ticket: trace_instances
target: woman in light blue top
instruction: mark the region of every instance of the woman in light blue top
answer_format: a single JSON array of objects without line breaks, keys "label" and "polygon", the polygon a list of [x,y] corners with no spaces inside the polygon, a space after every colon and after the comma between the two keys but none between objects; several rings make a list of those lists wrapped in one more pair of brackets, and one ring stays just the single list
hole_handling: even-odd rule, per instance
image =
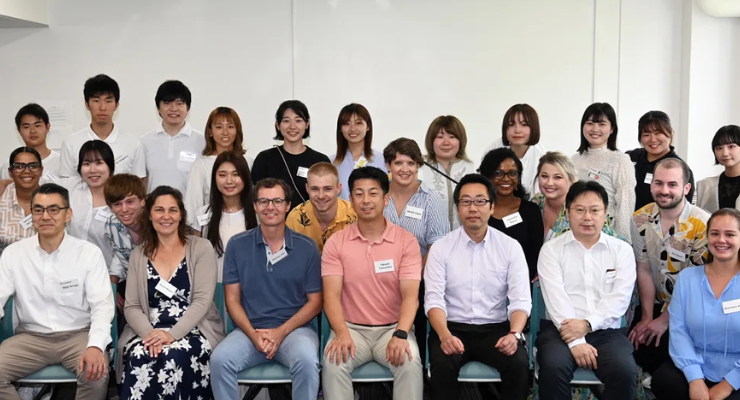
[{"label": "woman in light blue top", "polygon": [[652,387],[657,399],[740,399],[740,310],[740,284],[738,276],[740,269],[739,251],[740,247],[740,211],[726,208],[714,213],[708,221],[708,231],[709,263],[703,267],[688,268],[680,272],[668,311],[670,315],[669,326],[670,332],[669,351],[673,362],[664,363],[655,373],[652,379]]},{"label": "woman in light blue top", "polygon": [[336,154],[331,158],[331,162],[338,168],[339,178],[342,187],[339,197],[349,201],[349,189],[348,182],[349,176],[354,169],[366,166],[373,166],[387,172],[382,152],[372,149],[373,130],[371,117],[367,109],[360,104],[352,103],[342,108],[338,117],[336,134],[337,146]]}]

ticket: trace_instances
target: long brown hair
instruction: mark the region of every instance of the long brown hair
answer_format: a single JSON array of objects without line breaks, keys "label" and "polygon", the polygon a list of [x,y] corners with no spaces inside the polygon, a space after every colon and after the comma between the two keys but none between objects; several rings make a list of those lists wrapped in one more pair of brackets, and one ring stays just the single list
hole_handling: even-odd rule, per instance
[{"label": "long brown hair", "polygon": [[[729,216],[734,218],[739,228],[740,228],[740,211],[732,208],[722,208],[712,214],[707,222],[706,233],[708,237],[712,224],[717,217],[725,216]],[[707,253],[706,264],[713,263],[714,258],[708,246],[707,247]],[[740,257],[740,250],[739,255]]]},{"label": "long brown hair", "polygon": [[187,213],[184,206],[182,195],[180,191],[169,186],[159,186],[152,191],[146,198],[144,207],[139,218],[139,225],[142,229],[140,246],[142,246],[144,254],[151,259],[155,257],[159,246],[159,239],[158,234],[154,228],[151,219],[151,211],[155,204],[156,199],[162,196],[171,196],[176,200],[181,216],[178,228],[178,236],[182,244],[186,244],[189,229],[187,225]]},{"label": "long brown hair", "polygon": [[204,156],[211,156],[216,150],[215,140],[213,138],[212,126],[219,117],[226,119],[228,121],[233,122],[236,128],[236,136],[231,151],[244,155],[246,152],[243,148],[243,140],[244,136],[241,121],[236,111],[228,107],[221,106],[213,110],[210,114],[207,121],[205,131],[205,138],[206,144],[202,154]]},{"label": "long brown hair", "polygon": [[342,132],[342,128],[343,124],[350,120],[353,115],[355,115],[363,120],[367,123],[368,129],[364,138],[364,148],[363,150],[364,156],[368,161],[372,161],[373,152],[372,147],[373,128],[371,118],[368,110],[360,104],[352,103],[342,108],[337,119],[337,128],[336,133],[337,149],[334,164],[338,165],[342,163],[346,154],[348,147],[348,142]]}]

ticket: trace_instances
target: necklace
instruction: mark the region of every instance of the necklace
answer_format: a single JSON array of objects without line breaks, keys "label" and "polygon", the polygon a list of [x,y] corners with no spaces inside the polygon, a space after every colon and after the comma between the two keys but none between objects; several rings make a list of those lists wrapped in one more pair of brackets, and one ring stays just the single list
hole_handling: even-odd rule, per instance
[{"label": "necklace", "polygon": [[729,274],[721,275],[716,273],[713,266],[710,264],[706,266],[709,267],[710,267],[712,271],[710,272],[717,278],[722,278],[730,276],[733,276],[737,274],[737,271],[735,271]]}]

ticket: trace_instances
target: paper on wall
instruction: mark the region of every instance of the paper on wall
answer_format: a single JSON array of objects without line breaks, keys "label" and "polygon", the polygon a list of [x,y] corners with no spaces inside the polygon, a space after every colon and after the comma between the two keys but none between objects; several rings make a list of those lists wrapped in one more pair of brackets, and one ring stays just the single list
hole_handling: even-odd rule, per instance
[{"label": "paper on wall", "polygon": [[57,150],[61,148],[62,143],[65,138],[72,133],[73,127],[71,116],[71,107],[69,101],[59,100],[50,100],[44,100],[39,103],[45,109],[49,116],[49,120],[51,127],[47,139],[47,146],[51,149]]}]

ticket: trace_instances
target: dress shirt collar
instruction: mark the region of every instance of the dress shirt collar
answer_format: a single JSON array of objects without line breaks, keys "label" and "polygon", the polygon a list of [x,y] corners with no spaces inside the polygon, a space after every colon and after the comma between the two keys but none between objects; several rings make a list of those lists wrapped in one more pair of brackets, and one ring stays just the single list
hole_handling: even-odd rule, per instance
[{"label": "dress shirt collar", "polygon": [[[389,221],[387,218],[385,218],[386,226],[381,239],[375,242],[379,242],[386,241],[394,244],[396,234],[396,230],[397,226]],[[345,229],[349,230],[347,237],[351,240],[360,239],[364,241],[369,242],[367,239],[365,239],[359,230],[359,225],[357,221]]]},{"label": "dress shirt collar", "polygon": [[[464,226],[462,226],[459,228],[461,232],[460,235],[460,241],[467,246],[471,244],[475,245],[479,244],[474,241],[467,233]],[[487,227],[486,233],[483,239],[480,244],[487,244],[492,235],[491,234],[491,227]]]},{"label": "dress shirt collar", "polygon": [[[191,136],[192,132],[192,128],[187,121],[186,121],[183,127],[176,135],[172,136],[173,137],[177,137],[181,135],[187,136]],[[160,134],[169,135],[165,130],[163,126],[163,124],[158,124],[156,131],[155,129],[155,134],[159,135]]]},{"label": "dress shirt collar", "polygon": [[47,253],[40,245],[40,239],[38,234],[34,235],[33,239],[35,243],[35,247],[40,254],[43,255],[63,254],[67,247],[71,246],[70,240],[68,240],[68,235],[65,230],[63,238],[60,244],[56,250],[51,253]]},{"label": "dress shirt collar", "polygon": [[[574,234],[571,229],[567,231],[567,232],[563,234],[564,238],[564,245],[568,245],[573,242],[575,242],[583,248],[585,249],[585,246],[581,242],[576,239]],[[596,245],[601,244],[608,247],[605,235],[601,230],[599,233],[599,240],[592,247],[593,249]]]},{"label": "dress shirt collar", "polygon": [[[115,123],[111,132],[108,137],[103,142],[110,143],[115,143],[118,137],[119,133],[118,127]],[[87,129],[88,139],[91,140],[102,140],[92,129],[91,125],[88,125]]]},{"label": "dress shirt collar", "polygon": [[[284,245],[286,249],[293,249],[293,235],[292,230],[285,226],[284,227]],[[257,243],[260,243],[267,247],[269,246],[267,242],[265,242],[264,237],[260,228],[259,225],[256,229],[256,233]]]}]

